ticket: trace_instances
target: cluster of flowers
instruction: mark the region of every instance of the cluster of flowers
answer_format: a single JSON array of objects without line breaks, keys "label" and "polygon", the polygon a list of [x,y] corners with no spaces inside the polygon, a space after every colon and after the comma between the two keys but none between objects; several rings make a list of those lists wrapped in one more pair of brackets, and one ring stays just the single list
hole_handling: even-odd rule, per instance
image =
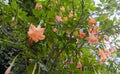
[{"label": "cluster of flowers", "polygon": [[[73,17],[73,13],[74,12],[70,11],[68,17],[66,17],[58,16],[59,15],[55,16],[55,18],[56,22],[60,23],[61,22],[65,23],[66,21],[67,23],[68,19],[69,16],[69,18],[72,18]],[[64,13],[66,11],[63,5],[60,9],[61,12]],[[74,19],[75,21],[75,18]]]},{"label": "cluster of flowers", "polygon": [[[73,61],[68,59],[65,61],[65,66],[67,66],[73,64]],[[78,61],[76,67],[78,69],[82,70],[82,66],[83,67],[80,61]]]},{"label": "cluster of flowers", "polygon": [[[99,41],[100,36],[98,32],[99,31],[99,27],[97,26],[96,25],[96,19],[94,18],[90,18],[88,21],[89,28],[88,33],[89,36],[86,38],[89,44],[90,43],[97,44]],[[28,35],[30,37],[28,43],[32,43],[33,41],[38,42],[39,40],[43,40],[45,39],[45,35],[44,34],[45,28],[41,28],[39,24],[38,27],[35,27],[32,23],[29,28]],[[100,50],[98,51],[98,55],[99,55],[102,61],[106,61],[111,54],[112,52],[116,51],[116,48],[114,46],[110,45],[111,47],[110,46],[110,51],[106,49],[102,50]],[[62,17],[57,15],[56,17],[55,15],[55,21],[59,23],[62,22],[67,22],[68,20],[68,18],[69,17],[70,18],[74,17],[73,16],[73,12],[71,10],[68,15],[69,16],[68,17],[67,17]],[[78,36],[78,38],[85,38],[86,34],[83,32],[84,31],[80,29]],[[79,61],[76,66],[76,68],[80,69],[81,71],[82,69],[82,65],[80,61]],[[42,5],[38,4],[36,4],[35,8],[36,10],[40,10],[42,7]],[[65,9],[63,5],[60,9],[62,13],[63,11],[63,13],[67,11]],[[11,65],[6,71],[5,74],[9,74],[11,69]],[[74,62],[72,61],[68,62],[67,60],[66,62],[67,66],[68,64],[72,64]],[[53,31],[56,32],[57,32],[57,28],[54,28]],[[57,0],[55,3],[56,4],[58,4]],[[68,30],[66,30],[66,33],[68,33]],[[76,20],[75,18],[72,20]],[[106,40],[108,40],[107,38]]]},{"label": "cluster of flowers", "polygon": [[[97,44],[99,40],[100,36],[98,32],[99,31],[99,27],[97,26],[96,25],[96,19],[94,18],[90,18],[88,22],[89,27],[90,27],[88,31],[89,36],[86,38],[89,44],[90,43]],[[86,34],[81,30],[80,29],[80,34],[79,32],[78,38],[84,38]]]},{"label": "cluster of flowers", "polygon": [[[99,62],[99,64],[103,64],[104,61],[107,61],[113,52],[117,51],[116,47],[111,44],[110,43],[110,48],[108,49],[105,48],[102,50],[99,49],[98,52],[98,56],[100,57]],[[107,40],[109,40],[108,37]],[[106,41],[106,38],[105,39]]]},{"label": "cluster of flowers", "polygon": [[[88,20],[88,24],[90,28],[88,31],[89,36],[86,38],[89,44],[90,43],[97,44],[98,42],[99,36],[98,32],[99,28],[100,27],[96,26],[96,19],[95,18],[91,18]],[[79,38],[85,38],[86,34],[83,32],[84,31],[80,29],[80,31],[78,37]],[[82,70],[82,65],[80,61],[79,60],[76,66],[76,68]]]},{"label": "cluster of flowers", "polygon": [[97,44],[99,40],[100,36],[99,32],[98,34],[99,28],[99,27],[95,25],[96,23],[95,19],[93,18],[88,21],[90,22],[88,22],[91,27],[88,31],[89,37],[87,37],[87,39],[88,43],[92,43]]}]

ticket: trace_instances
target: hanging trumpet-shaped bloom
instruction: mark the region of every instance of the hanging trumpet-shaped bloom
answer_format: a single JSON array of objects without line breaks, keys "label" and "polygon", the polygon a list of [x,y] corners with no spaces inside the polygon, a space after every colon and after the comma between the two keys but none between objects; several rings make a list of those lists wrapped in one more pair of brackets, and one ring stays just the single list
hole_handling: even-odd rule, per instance
[{"label": "hanging trumpet-shaped bloom", "polygon": [[10,74],[10,73],[12,66],[9,66],[5,72],[5,74]]},{"label": "hanging trumpet-shaped bloom", "polygon": [[65,9],[63,5],[60,9],[62,12],[65,12]]},{"label": "hanging trumpet-shaped bloom", "polygon": [[81,62],[78,62],[76,66],[76,68],[82,70],[82,66]]},{"label": "hanging trumpet-shaped bloom", "polygon": [[69,12],[69,18],[72,18],[73,16],[73,12],[71,12],[73,11]]},{"label": "hanging trumpet-shaped bloom", "polygon": [[99,29],[99,27],[97,26],[93,26],[92,31],[93,33],[97,33]]},{"label": "hanging trumpet-shaped bloom", "polygon": [[105,54],[103,50],[99,50],[98,53],[98,55],[101,57],[99,58],[103,61],[106,61],[108,58],[106,54]]},{"label": "hanging trumpet-shaped bloom", "polygon": [[101,58],[102,61],[104,61],[108,60],[108,57],[106,55],[102,55]]},{"label": "hanging trumpet-shaped bloom", "polygon": [[89,33],[89,37],[87,37],[87,39],[88,43],[92,43],[97,44],[99,40],[97,39],[99,38],[92,33]]},{"label": "hanging trumpet-shaped bloom", "polygon": [[28,34],[30,38],[30,40],[32,40],[36,42],[38,42],[40,40],[44,40],[45,39],[45,35],[43,35],[45,28],[40,28],[38,25],[37,29],[34,25],[31,24],[29,28]]},{"label": "hanging trumpet-shaped bloom", "polygon": [[112,52],[117,51],[115,47],[115,45],[114,47],[111,43],[110,48],[111,53]]},{"label": "hanging trumpet-shaped bloom", "polygon": [[88,25],[92,25],[96,24],[96,19],[94,18],[90,18],[88,21]]},{"label": "hanging trumpet-shaped bloom", "polygon": [[61,17],[62,16],[55,16],[56,23],[57,22],[62,22],[63,21]]},{"label": "hanging trumpet-shaped bloom", "polygon": [[99,27],[98,26],[94,26],[88,30],[89,37],[87,37],[87,39],[88,43],[92,43],[97,44],[99,40],[100,36],[100,35],[101,34],[97,33],[99,29]]},{"label": "hanging trumpet-shaped bloom", "polygon": [[106,34],[104,38],[106,40],[104,41],[109,41],[110,40],[108,36]]},{"label": "hanging trumpet-shaped bloom", "polygon": [[104,54],[105,52],[106,56],[110,56],[111,54],[111,52],[109,50],[105,49],[104,50]]},{"label": "hanging trumpet-shaped bloom", "polygon": [[36,4],[35,9],[38,10],[42,8],[42,5],[38,4]]},{"label": "hanging trumpet-shaped bloom", "polygon": [[85,33],[81,30],[80,31],[80,35],[79,33],[78,38],[84,38],[85,37]]},{"label": "hanging trumpet-shaped bloom", "polygon": [[57,32],[58,31],[57,28],[53,28],[53,32]]},{"label": "hanging trumpet-shaped bloom", "polygon": [[63,19],[63,22],[67,22],[68,20],[68,18],[67,17],[63,17],[62,21]]}]

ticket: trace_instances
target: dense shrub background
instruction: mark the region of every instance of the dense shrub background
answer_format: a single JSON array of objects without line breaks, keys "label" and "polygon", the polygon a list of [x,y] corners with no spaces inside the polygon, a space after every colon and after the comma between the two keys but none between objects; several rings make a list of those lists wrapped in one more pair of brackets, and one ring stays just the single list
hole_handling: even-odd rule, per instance
[{"label": "dense shrub background", "polygon": [[[8,4],[5,4],[4,0],[0,1],[0,74],[4,74],[5,71],[9,66],[12,61],[16,55],[19,55],[16,60],[14,64],[12,69],[11,74],[30,74],[33,72],[35,67],[36,67],[35,72],[35,74],[49,74],[53,73],[58,74],[69,74],[96,73],[106,74],[115,73],[119,73],[120,68],[119,63],[116,58],[120,56],[119,48],[119,44],[117,38],[120,32],[119,19],[116,18],[116,16],[111,20],[110,18],[116,11],[116,15],[118,15],[120,9],[119,5],[119,1],[113,0],[99,0],[103,3],[102,4],[98,4],[98,8],[95,4],[93,0],[10,0]],[[88,35],[88,31],[89,27],[88,25],[88,21],[90,17],[94,17],[100,25],[99,28],[100,28],[99,32],[101,36],[101,37],[98,44],[88,44],[86,38],[80,39],[79,40],[76,34],[76,32],[80,31],[75,29],[83,29],[86,34],[87,37]],[[110,42],[114,44],[115,44],[116,47],[118,52],[114,52],[111,56],[114,60],[109,60],[107,61],[101,65],[98,64],[98,60],[95,58],[98,58],[97,52],[98,50],[97,46],[101,49],[103,49],[107,45],[101,41],[104,39],[104,35],[106,35],[113,38],[114,39]],[[42,27],[46,28],[45,33],[44,33],[46,37],[45,40],[40,41],[36,43],[34,42],[30,44],[28,43],[29,37],[27,33],[30,25],[31,23],[35,25],[37,27],[40,23],[41,27]],[[68,22],[56,22],[54,17],[58,15],[62,17],[68,17]],[[83,65],[82,70],[76,69],[76,65],[79,60]],[[42,8],[39,10],[35,10],[35,5],[38,4],[42,5]],[[64,13],[60,11],[60,7],[62,7],[63,5],[66,9],[66,12]],[[65,65],[65,63],[66,59],[69,63],[72,59],[73,63],[72,65]],[[73,13],[73,17],[69,18],[68,16],[70,11],[74,12]],[[70,36],[71,37],[66,37],[66,30],[69,30]],[[57,28],[58,32],[53,32],[53,28]],[[76,53],[76,56],[73,56],[74,52]],[[76,44],[77,38],[78,40],[78,44]],[[76,37],[72,38],[72,36],[73,35]],[[54,3],[57,1],[58,3],[59,4]],[[108,66],[106,62],[110,64]],[[76,20],[72,19],[76,18]]]}]

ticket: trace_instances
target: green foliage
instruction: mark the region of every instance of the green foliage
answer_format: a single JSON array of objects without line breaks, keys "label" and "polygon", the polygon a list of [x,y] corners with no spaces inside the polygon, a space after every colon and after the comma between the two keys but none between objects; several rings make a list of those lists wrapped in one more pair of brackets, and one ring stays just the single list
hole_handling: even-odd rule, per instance
[{"label": "green foliage", "polygon": [[[39,0],[9,0],[9,2],[7,6],[2,0],[0,3],[0,56],[0,66],[4,67],[0,69],[1,73],[4,74],[5,69],[6,70],[10,63],[17,54],[18,56],[16,61],[13,66],[13,69],[11,70],[11,74],[100,74],[98,73],[104,74],[108,74],[117,73],[117,69],[120,70],[120,67],[115,61],[107,60],[100,65],[98,62],[99,58],[100,58],[97,53],[98,53],[98,49],[103,49],[107,45],[103,42],[104,38],[104,35],[111,36],[118,36],[116,32],[119,31],[120,25],[119,27],[119,22],[116,18],[115,16],[113,20],[110,19],[110,18],[116,9],[118,5],[114,6],[115,0],[99,0],[103,3],[102,4],[98,4],[98,7],[95,6],[93,0]],[[100,38],[98,44],[92,44],[88,43],[87,38],[89,35],[88,30],[94,26],[89,26],[88,24],[89,18],[91,18],[95,16],[93,15],[97,15],[96,19],[99,24],[99,29],[98,34],[100,34]],[[29,43],[29,39],[28,32],[30,24],[34,24],[36,27],[40,24],[41,28],[45,28],[45,33],[44,31],[45,39],[43,40],[39,40],[41,41]],[[67,20],[64,22],[60,22],[56,20],[55,16],[60,16],[62,19],[67,16]],[[83,32],[87,35],[83,38],[79,38],[78,35],[80,29],[83,29]],[[110,56],[115,58],[120,56],[119,52],[115,52]],[[82,63],[82,67],[79,69],[76,68],[78,62]],[[117,48],[117,42],[120,42],[117,39],[112,41],[116,46]],[[36,9],[36,4],[42,5],[42,7],[38,9]],[[65,7],[65,12],[60,9],[61,7]],[[110,65],[110,66],[104,63],[109,61]],[[70,15],[70,11],[73,15],[71,18]],[[58,29],[56,30],[58,31],[53,31],[54,28]],[[105,6],[102,10],[101,6]],[[116,68],[114,64],[117,64],[115,65],[119,68]],[[110,12],[111,14],[107,13],[105,12]],[[118,56],[114,56],[114,54],[116,55]]]}]

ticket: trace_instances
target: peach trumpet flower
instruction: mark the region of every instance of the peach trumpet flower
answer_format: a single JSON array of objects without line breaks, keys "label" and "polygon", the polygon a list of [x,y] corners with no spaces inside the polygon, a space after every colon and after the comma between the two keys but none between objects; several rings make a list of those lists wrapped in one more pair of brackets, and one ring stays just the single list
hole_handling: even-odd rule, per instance
[{"label": "peach trumpet flower", "polygon": [[62,12],[65,12],[65,9],[63,5],[60,9]]},{"label": "peach trumpet flower", "polygon": [[78,37],[79,38],[84,38],[85,37],[85,33],[81,30],[80,29],[80,33]]},{"label": "peach trumpet flower", "polygon": [[110,51],[113,52],[117,51],[118,50],[114,47],[116,46],[113,46],[111,43],[110,46]]},{"label": "peach trumpet flower", "polygon": [[99,27],[98,26],[94,26],[92,29],[93,34],[94,33],[97,33],[99,29]]},{"label": "peach trumpet flower", "polygon": [[102,60],[98,60],[98,64],[101,65],[104,63]]},{"label": "peach trumpet flower", "polygon": [[53,28],[53,32],[57,32],[58,31],[57,28]]},{"label": "peach trumpet flower", "polygon": [[30,38],[31,42],[33,39],[33,41],[38,42],[40,40],[44,40],[45,39],[45,35],[43,35],[45,28],[40,28],[38,25],[37,29],[32,23],[29,28],[28,34]]},{"label": "peach trumpet flower", "polygon": [[96,24],[96,19],[94,18],[90,18],[88,22],[88,25],[91,25]]},{"label": "peach trumpet flower", "polygon": [[109,50],[105,49],[104,48],[104,53],[107,54],[105,55],[109,57],[111,54],[111,52]]},{"label": "peach trumpet flower", "polygon": [[98,53],[98,55],[101,57],[99,58],[103,61],[106,61],[108,58],[106,54],[105,54],[103,50],[99,50]]},{"label": "peach trumpet flower", "polygon": [[109,41],[110,40],[108,36],[106,34],[104,38],[106,40],[104,41]]},{"label": "peach trumpet flower", "polygon": [[62,22],[63,21],[61,17],[62,16],[55,16],[56,23],[57,22]]},{"label": "peach trumpet flower", "polygon": [[82,66],[81,62],[78,62],[76,66],[76,68],[82,70]]},{"label": "peach trumpet flower", "polygon": [[69,18],[72,18],[73,16],[73,12],[71,12],[73,11],[69,12]]},{"label": "peach trumpet flower", "polygon": [[10,73],[12,66],[9,66],[5,72],[5,74],[10,74]]},{"label": "peach trumpet flower", "polygon": [[101,56],[101,60],[104,61],[108,60],[108,58],[105,54]]},{"label": "peach trumpet flower", "polygon": [[4,74],[10,74],[12,67],[15,62],[15,61],[18,56],[18,54],[13,60],[9,67],[7,69]]},{"label": "peach trumpet flower", "polygon": [[38,10],[42,8],[42,5],[38,4],[36,4],[35,9]]},{"label": "peach trumpet flower", "polygon": [[63,17],[63,22],[67,22],[68,20],[68,18],[67,17]]},{"label": "peach trumpet flower", "polygon": [[104,51],[102,50],[98,50],[98,55],[100,56],[104,55]]},{"label": "peach trumpet flower", "polygon": [[88,43],[92,43],[97,44],[99,40],[98,41],[98,36],[97,38],[94,34],[90,34],[88,38],[87,36],[87,39]]}]

